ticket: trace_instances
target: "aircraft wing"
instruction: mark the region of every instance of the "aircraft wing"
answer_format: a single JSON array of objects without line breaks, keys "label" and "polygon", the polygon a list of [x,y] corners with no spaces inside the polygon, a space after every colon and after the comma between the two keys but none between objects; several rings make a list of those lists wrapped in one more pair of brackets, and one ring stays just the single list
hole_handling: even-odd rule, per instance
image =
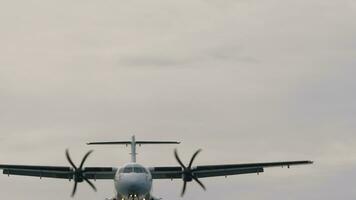
[{"label": "aircraft wing", "polygon": [[[244,174],[256,173],[256,174],[264,172],[264,168],[271,167],[288,167],[296,165],[301,165],[310,164],[314,163],[311,161],[288,161],[284,162],[280,162],[258,163],[231,164],[223,165],[203,165],[192,168],[193,173],[197,178],[201,178],[222,176],[226,176]],[[182,167],[155,167],[150,169],[153,179],[182,179]]]},{"label": "aircraft wing", "polygon": [[[49,178],[66,179],[71,180],[74,176],[74,171],[71,167],[53,166],[45,166],[23,165],[0,165],[0,169],[2,169],[4,174],[10,176],[10,175],[29,176],[43,178]],[[117,169],[109,167],[88,167],[84,169],[83,175],[87,178],[90,179],[113,179],[116,173]]]}]

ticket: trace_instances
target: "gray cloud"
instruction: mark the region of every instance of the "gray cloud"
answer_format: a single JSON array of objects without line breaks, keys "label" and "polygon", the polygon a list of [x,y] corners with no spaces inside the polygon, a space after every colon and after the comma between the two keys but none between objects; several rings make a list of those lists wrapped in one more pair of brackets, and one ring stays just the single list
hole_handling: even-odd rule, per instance
[{"label": "gray cloud", "polygon": [[[147,66],[168,68],[173,67],[193,67],[202,67],[201,64],[203,64],[205,68],[211,66],[204,63],[224,62],[245,63],[253,62],[257,62],[257,59],[251,56],[247,56],[242,54],[238,48],[222,46],[208,49],[203,49],[202,52],[198,52],[190,53],[190,55],[174,55],[177,57],[170,57],[170,55],[165,55],[164,53],[155,55],[141,55],[127,56],[119,59],[119,66],[130,67],[143,67]],[[218,65],[214,67],[219,67]]]}]

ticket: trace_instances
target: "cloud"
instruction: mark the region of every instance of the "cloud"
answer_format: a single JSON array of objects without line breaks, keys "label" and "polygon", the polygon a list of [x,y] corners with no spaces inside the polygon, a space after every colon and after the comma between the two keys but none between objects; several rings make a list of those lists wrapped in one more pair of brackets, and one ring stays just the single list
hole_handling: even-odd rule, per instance
[{"label": "cloud", "polygon": [[[160,54],[156,54],[150,55],[151,54],[125,56],[119,59],[119,66],[130,67],[142,67],[146,66],[157,67],[164,67],[168,68],[173,67],[201,67],[202,64],[206,67],[210,67],[210,65],[206,65],[206,63],[227,62],[242,63],[257,62],[257,59],[253,57],[241,54],[239,48],[229,47],[222,45],[222,47],[218,47],[206,49],[202,49],[201,52],[190,52],[188,56],[187,53],[178,54],[180,53],[175,54],[171,53],[171,54],[164,53],[163,50]],[[218,65],[214,67],[219,67]],[[171,56],[174,55],[174,57]]]}]

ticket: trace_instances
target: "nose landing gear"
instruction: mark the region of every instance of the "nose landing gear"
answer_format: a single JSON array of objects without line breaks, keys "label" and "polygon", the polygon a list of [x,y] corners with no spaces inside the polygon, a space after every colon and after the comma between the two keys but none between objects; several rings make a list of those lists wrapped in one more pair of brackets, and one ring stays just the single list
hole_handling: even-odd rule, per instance
[{"label": "nose landing gear", "polygon": [[142,196],[140,196],[136,194],[131,194],[127,196],[119,196],[115,198],[109,199],[105,199],[108,200],[157,200],[159,199],[151,198],[150,195]]},{"label": "nose landing gear", "polygon": [[128,200],[140,200],[137,194],[131,194],[128,196]]}]

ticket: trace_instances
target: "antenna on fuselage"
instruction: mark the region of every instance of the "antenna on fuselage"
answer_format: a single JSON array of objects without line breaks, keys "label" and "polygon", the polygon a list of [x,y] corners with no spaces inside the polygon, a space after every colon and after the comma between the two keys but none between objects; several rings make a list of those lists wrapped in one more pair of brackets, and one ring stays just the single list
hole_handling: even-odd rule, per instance
[{"label": "antenna on fuselage", "polygon": [[153,144],[180,144],[180,142],[174,141],[136,141],[135,135],[133,135],[131,139],[131,141],[123,141],[105,142],[91,142],[86,144],[89,145],[127,145],[125,146],[131,145],[131,160],[134,164],[136,161],[136,156],[137,154],[136,149],[137,145],[142,146],[140,145]]}]

